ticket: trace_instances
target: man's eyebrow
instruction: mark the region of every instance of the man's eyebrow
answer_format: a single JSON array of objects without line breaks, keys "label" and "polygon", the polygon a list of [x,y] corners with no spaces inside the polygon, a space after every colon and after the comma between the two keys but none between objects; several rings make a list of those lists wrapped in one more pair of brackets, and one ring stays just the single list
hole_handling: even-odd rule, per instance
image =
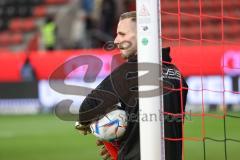
[{"label": "man's eyebrow", "polygon": [[125,33],[120,31],[120,32],[117,33],[120,35],[125,35]]}]

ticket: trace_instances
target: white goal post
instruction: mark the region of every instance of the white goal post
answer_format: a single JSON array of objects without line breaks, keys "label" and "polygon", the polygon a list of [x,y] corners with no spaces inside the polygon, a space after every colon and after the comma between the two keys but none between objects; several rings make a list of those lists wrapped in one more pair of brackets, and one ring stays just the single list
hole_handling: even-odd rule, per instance
[{"label": "white goal post", "polygon": [[[153,86],[146,86],[142,85],[147,81],[139,78],[139,110],[140,132],[140,142],[141,156],[141,160],[165,160],[164,132],[163,100],[163,96],[161,93],[163,92],[162,87],[160,87],[163,79],[161,75],[162,71],[161,63],[162,55],[162,43],[160,38],[161,32],[161,28],[160,21],[161,23],[160,8],[160,0],[136,0],[137,10],[137,24],[138,46],[138,61],[139,65],[144,63],[148,63],[161,64],[153,69],[155,74],[151,74],[152,77],[149,77],[154,84]],[[160,92],[158,96],[144,97],[141,93],[141,91],[148,91],[154,88],[160,88]],[[155,115],[158,117],[153,120],[151,119],[150,115]],[[144,73],[147,73],[139,70],[139,76]]]}]

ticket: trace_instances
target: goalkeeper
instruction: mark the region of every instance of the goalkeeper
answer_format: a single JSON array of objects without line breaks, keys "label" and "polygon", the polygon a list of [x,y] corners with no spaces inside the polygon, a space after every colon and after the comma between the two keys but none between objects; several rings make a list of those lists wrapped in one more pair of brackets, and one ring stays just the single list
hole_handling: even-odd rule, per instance
[{"label": "goalkeeper", "polygon": [[[125,110],[128,116],[128,123],[126,131],[123,137],[120,138],[117,154],[117,159],[122,160],[140,160],[140,148],[139,125],[139,110],[138,97],[137,58],[137,41],[136,18],[136,11],[123,13],[120,17],[117,29],[117,35],[114,42],[120,50],[122,57],[128,61],[117,68],[99,84],[99,86],[90,93],[85,99],[80,107],[79,114],[79,122],[81,125],[76,128],[86,133],[89,129],[89,124],[110,111],[114,108],[116,104],[120,103],[122,108]],[[181,118],[174,116],[175,115],[180,115],[185,109],[187,94],[187,84],[176,67],[171,63],[170,48],[162,48],[162,55],[164,63],[163,66],[163,73],[164,93],[164,113],[171,113],[166,116],[164,127],[165,129],[165,154],[166,160],[182,160],[182,125]],[[109,153],[103,148],[102,156],[106,159],[109,157]],[[184,90],[176,90],[182,86]],[[173,86],[165,86],[170,83]]]}]

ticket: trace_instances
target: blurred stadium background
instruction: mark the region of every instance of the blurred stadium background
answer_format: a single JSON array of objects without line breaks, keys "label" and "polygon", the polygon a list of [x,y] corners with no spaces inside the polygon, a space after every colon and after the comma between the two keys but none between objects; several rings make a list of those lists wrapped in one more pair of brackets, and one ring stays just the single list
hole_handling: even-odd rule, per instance
[{"label": "blurred stadium background", "polygon": [[[83,77],[86,67],[82,66],[73,71],[79,64],[74,62],[65,66],[62,74],[67,77],[66,84],[94,88],[111,70],[111,64],[118,65],[120,61],[112,62],[112,57],[118,52],[103,44],[113,40],[119,15],[124,12],[135,9],[135,0],[129,0],[0,0],[0,159],[13,160],[48,159],[54,160],[69,159],[91,160],[100,159],[95,143],[96,139],[92,136],[81,136],[74,128],[74,122],[61,120],[53,114],[54,107],[62,100],[69,99],[75,100],[70,111],[75,114],[84,97],[67,93],[60,93],[49,86],[49,77],[59,66],[74,57],[81,55],[95,55],[103,61],[103,67],[95,82],[84,82]],[[172,58],[187,79],[190,91],[188,97],[184,135],[185,139],[184,152],[186,160],[217,159],[222,160],[226,159],[233,160],[239,159],[240,137],[240,94],[239,90],[240,81],[239,77],[240,73],[240,4],[238,0],[161,0],[162,32],[163,46],[171,46]],[[55,84],[60,88],[66,87],[56,79]],[[71,70],[71,74],[67,75]]]}]

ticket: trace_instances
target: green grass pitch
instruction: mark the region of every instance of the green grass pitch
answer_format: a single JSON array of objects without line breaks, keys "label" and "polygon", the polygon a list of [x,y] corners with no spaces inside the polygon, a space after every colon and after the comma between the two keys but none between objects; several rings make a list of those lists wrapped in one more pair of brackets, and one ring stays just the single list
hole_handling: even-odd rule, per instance
[{"label": "green grass pitch", "polygon": [[[74,122],[67,122],[59,120],[58,118],[52,115],[42,115],[20,116],[4,116],[0,115],[0,160],[47,160],[45,159],[54,160],[100,160],[99,153],[99,149],[95,144],[96,139],[92,135],[84,136],[80,135],[74,128]],[[224,138],[224,129],[222,120],[209,117],[205,117],[205,121],[206,135],[211,138],[219,139],[220,140]],[[184,149],[185,160],[203,160],[203,142],[185,141]],[[224,143],[206,140],[206,159],[211,160],[215,159],[220,160],[225,160],[224,149]],[[201,137],[202,132],[201,127],[201,118],[197,117],[190,117],[192,118],[185,121],[185,137]],[[226,121],[227,138],[240,139],[240,119],[231,118],[227,118]],[[239,148],[240,150],[240,143],[229,141],[226,142],[228,160],[238,160],[240,155]]]},{"label": "green grass pitch", "polygon": [[33,116],[0,116],[0,160],[90,160],[101,159],[98,156],[98,149],[95,144],[96,139],[92,135],[86,136],[81,136],[74,128],[74,122],[69,122],[63,121],[52,115],[35,115]]}]

